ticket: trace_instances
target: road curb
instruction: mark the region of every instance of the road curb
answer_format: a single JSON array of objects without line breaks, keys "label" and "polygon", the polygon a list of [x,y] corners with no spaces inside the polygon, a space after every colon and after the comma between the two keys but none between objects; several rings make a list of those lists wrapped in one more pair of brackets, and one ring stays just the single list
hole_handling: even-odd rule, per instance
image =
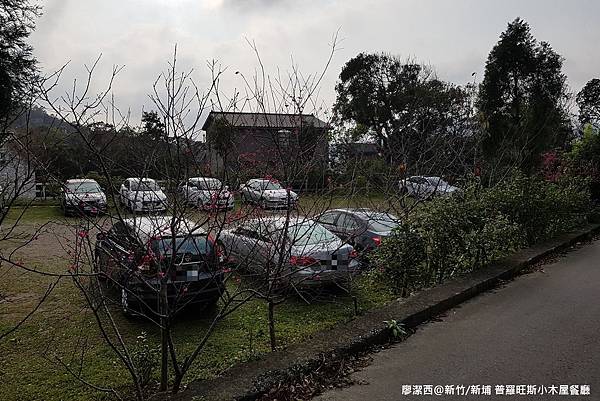
[{"label": "road curb", "polygon": [[[185,401],[199,399],[205,401],[228,400],[250,401],[258,398],[282,382],[291,382],[302,377],[304,373],[310,372],[324,363],[329,363],[389,342],[391,334],[382,321],[394,319],[408,328],[413,328],[450,309],[480,294],[493,288],[501,282],[515,277],[525,268],[534,264],[550,255],[568,248],[600,232],[600,224],[592,224],[530,248],[525,249],[474,272],[451,280],[441,285],[424,290],[407,299],[396,300],[385,306],[368,312],[352,321],[341,324],[329,330],[317,333],[305,342],[293,345],[284,350],[269,354],[260,359],[235,366],[218,378],[190,383],[182,393],[169,399]],[[168,398],[157,396],[155,400]]]}]

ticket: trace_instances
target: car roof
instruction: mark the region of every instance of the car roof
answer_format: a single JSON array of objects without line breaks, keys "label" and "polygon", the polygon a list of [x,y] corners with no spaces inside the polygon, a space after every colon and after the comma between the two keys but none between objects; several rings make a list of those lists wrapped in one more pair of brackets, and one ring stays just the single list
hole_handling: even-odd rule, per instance
[{"label": "car roof", "polygon": [[151,182],[155,182],[155,180],[151,178],[134,177],[130,177],[125,180],[127,181],[134,181]]},{"label": "car roof", "polygon": [[[270,225],[278,227],[283,227],[286,220],[286,216],[265,216],[267,217],[249,219],[243,224],[250,223],[256,223],[264,225],[262,226]],[[316,223],[312,218],[301,216],[295,217],[289,217],[289,226],[296,225],[302,223]]]},{"label": "car roof", "polygon": [[187,180],[190,181],[216,181],[220,182],[220,180],[216,178],[212,177],[191,177]]},{"label": "car roof", "polygon": [[69,179],[65,181],[65,184],[73,184],[90,183],[96,183],[98,182],[92,179]]},{"label": "car roof", "polygon": [[395,218],[395,216],[389,213],[375,210],[367,208],[339,208],[335,209],[329,209],[322,213],[323,214],[329,212],[343,212],[351,214],[363,219],[367,219],[371,216],[376,215],[385,215],[390,216]]},{"label": "car roof", "polygon": [[[170,237],[173,233],[171,229],[171,224],[173,220],[173,216],[163,215],[165,216],[141,216],[132,218],[124,219],[123,223],[134,231],[135,235],[144,243],[153,238],[160,237]],[[190,234],[199,235],[205,234],[208,232],[196,223],[187,219],[178,219],[174,232],[175,236],[185,236]]]}]

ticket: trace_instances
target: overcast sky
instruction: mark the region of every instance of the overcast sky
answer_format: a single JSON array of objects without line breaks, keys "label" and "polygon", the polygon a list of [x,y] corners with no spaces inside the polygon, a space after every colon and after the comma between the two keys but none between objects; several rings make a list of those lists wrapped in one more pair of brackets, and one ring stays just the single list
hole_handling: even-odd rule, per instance
[{"label": "overcast sky", "polygon": [[457,83],[472,82],[472,72],[480,80],[487,55],[508,22],[519,16],[528,21],[537,40],[548,41],[566,60],[564,66],[571,87],[577,91],[591,78],[600,76],[600,24],[600,1],[593,0],[264,0],[45,0],[44,12],[31,39],[43,70],[49,72],[70,61],[61,84],[62,91],[70,88],[74,77],[84,78],[84,64],[90,64],[102,52],[102,60],[95,78],[97,88],[108,79],[112,65],[125,65],[117,79],[114,92],[117,103],[124,109],[131,108],[134,120],[138,119],[142,108],[152,109],[148,96],[158,74],[164,70],[176,44],[183,69],[194,68],[194,78],[201,88],[210,82],[206,67],[207,60],[216,59],[229,68],[222,80],[225,91],[244,86],[236,70],[251,76],[256,66],[256,59],[245,38],[256,42],[264,63],[270,71],[289,69],[292,57],[304,74],[316,73],[322,69],[328,55],[333,34],[339,29],[340,46],[324,79],[319,97],[323,104],[330,106],[335,99],[334,85],[344,63],[360,52],[386,52],[433,65],[441,78]]}]

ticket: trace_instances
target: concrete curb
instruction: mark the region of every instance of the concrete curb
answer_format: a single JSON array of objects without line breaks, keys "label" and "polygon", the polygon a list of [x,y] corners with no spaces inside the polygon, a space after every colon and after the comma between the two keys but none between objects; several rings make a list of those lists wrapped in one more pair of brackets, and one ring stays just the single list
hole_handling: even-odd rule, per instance
[{"label": "concrete curb", "polygon": [[[285,350],[275,352],[267,355],[262,359],[241,364],[230,369],[220,377],[211,380],[191,382],[184,391],[171,399],[184,401],[198,399],[205,401],[222,400],[255,400],[278,384],[300,378],[304,372],[308,372],[319,366],[325,361],[329,362],[367,350],[374,346],[387,343],[390,339],[389,331],[384,327],[383,321],[393,319],[403,324],[408,328],[413,328],[450,309],[496,286],[499,282],[513,278],[525,268],[541,260],[547,256],[567,248],[600,232],[600,224],[593,224],[530,248],[522,250],[487,267],[454,279],[435,287],[424,290],[410,298],[394,301],[384,307],[370,311],[364,315],[329,330],[317,333],[305,342],[291,346]],[[153,399],[166,399],[159,396]]]}]

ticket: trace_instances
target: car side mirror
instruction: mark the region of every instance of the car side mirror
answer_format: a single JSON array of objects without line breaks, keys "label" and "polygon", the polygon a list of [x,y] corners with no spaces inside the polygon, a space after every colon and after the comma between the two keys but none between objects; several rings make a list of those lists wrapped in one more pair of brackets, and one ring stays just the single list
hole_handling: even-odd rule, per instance
[{"label": "car side mirror", "polygon": [[102,232],[98,232],[100,233],[97,233],[96,237],[97,241],[102,241],[106,239],[106,234]]}]

